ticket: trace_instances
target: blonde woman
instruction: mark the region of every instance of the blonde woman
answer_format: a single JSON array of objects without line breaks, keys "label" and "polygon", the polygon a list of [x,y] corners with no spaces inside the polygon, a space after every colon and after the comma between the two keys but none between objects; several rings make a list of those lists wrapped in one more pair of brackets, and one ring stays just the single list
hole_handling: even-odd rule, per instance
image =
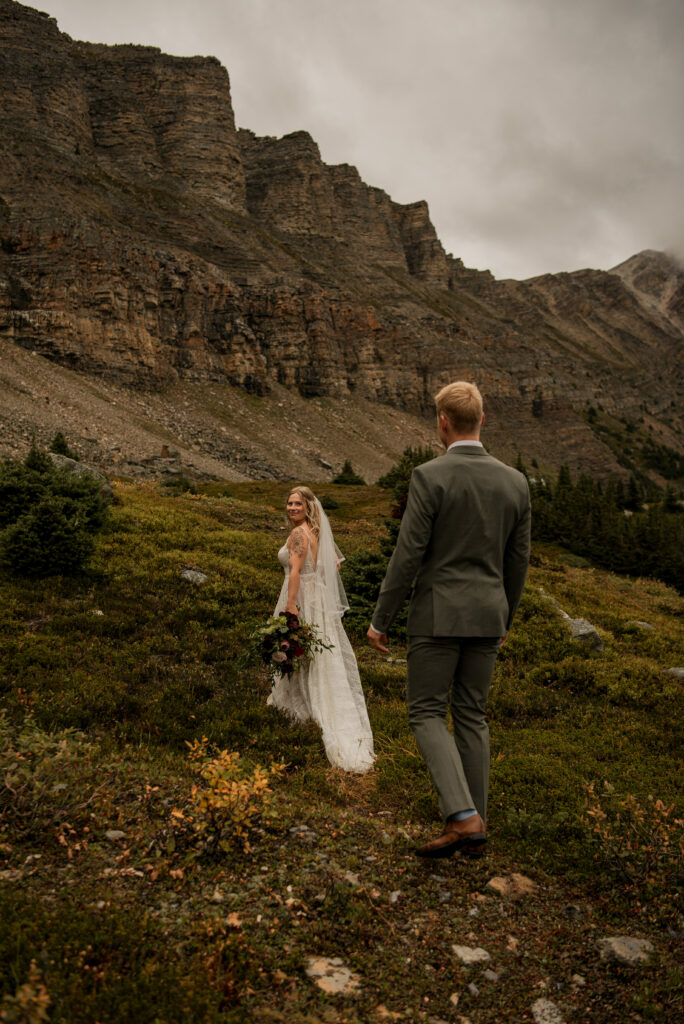
[{"label": "blonde woman", "polygon": [[298,721],[314,720],[320,727],[327,756],[331,764],[351,772],[366,772],[372,767],[374,759],[373,739],[355,656],[342,624],[342,616],[349,606],[339,573],[342,556],[334,541],[330,525],[319,501],[307,486],[293,488],[288,497],[286,509],[291,528],[287,542],[277,554],[286,576],[273,614],[291,613],[318,627],[320,633],[332,647],[315,655],[313,659],[291,675],[280,677],[267,702]]}]

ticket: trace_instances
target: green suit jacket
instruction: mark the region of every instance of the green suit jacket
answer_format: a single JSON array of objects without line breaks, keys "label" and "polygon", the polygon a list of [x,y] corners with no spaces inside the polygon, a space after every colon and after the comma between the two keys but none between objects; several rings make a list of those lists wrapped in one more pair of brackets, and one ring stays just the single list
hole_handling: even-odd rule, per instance
[{"label": "green suit jacket", "polygon": [[416,468],[412,474],[405,513],[372,620],[374,628],[386,633],[412,587],[408,619],[408,635],[482,637],[501,637],[508,631],[521,597],[530,555],[530,501],[528,484],[523,474],[493,458],[479,445],[461,445]]}]

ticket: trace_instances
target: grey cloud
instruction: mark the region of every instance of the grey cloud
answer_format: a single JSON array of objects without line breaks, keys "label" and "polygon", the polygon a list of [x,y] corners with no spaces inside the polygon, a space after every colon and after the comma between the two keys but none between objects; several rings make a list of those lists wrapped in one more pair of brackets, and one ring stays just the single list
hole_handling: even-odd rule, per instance
[{"label": "grey cloud", "polygon": [[388,191],[400,203],[427,198],[434,222],[446,248],[470,265],[490,268],[499,276],[526,276],[551,270],[614,265],[641,248],[684,248],[684,6],[680,0],[416,0],[197,0],[191,10],[185,0],[118,0],[116,5],[93,4],[91,0],[44,0],[64,30],[77,37],[103,41],[149,43],[178,54],[215,54],[230,72],[237,123],[261,134],[280,135],[303,127],[314,136],[326,161],[355,163],[365,180]]}]

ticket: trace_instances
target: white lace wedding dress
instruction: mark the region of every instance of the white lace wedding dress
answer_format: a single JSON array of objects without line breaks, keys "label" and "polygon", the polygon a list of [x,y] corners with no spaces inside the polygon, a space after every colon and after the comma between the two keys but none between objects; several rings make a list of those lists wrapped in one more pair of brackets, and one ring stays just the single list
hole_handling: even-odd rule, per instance
[{"label": "white lace wedding dress", "polygon": [[[336,607],[332,607],[321,571],[314,566],[310,545],[301,572],[297,602],[301,620],[316,625],[321,636],[335,646],[314,655],[311,661],[289,676],[282,676],[274,687],[267,703],[280,709],[297,721],[313,720],[320,726],[327,756],[331,764],[350,772],[364,773],[371,768],[374,760],[373,739],[355,656],[342,624],[342,619]],[[283,546],[277,554],[285,573],[285,579],[273,615],[283,614],[287,602],[290,566],[288,546]]]}]

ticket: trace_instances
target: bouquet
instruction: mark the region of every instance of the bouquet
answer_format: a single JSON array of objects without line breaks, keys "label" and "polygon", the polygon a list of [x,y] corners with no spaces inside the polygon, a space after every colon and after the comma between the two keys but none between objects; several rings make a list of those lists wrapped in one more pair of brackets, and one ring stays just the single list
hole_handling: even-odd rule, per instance
[{"label": "bouquet", "polygon": [[262,662],[267,666],[273,686],[284,675],[290,675],[299,668],[302,663],[311,659],[315,654],[323,650],[330,650],[334,646],[321,637],[316,626],[299,620],[298,616],[290,613],[284,613],[267,620],[265,624],[258,626],[250,635],[244,659],[245,664]]}]

